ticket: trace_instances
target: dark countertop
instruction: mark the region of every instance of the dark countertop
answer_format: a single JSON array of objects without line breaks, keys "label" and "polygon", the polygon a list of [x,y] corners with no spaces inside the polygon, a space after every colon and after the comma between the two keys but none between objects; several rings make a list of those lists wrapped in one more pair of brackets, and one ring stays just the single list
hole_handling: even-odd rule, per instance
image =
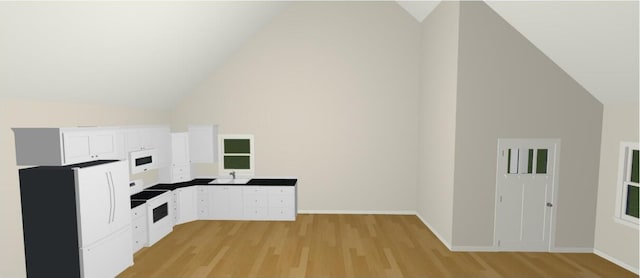
[{"label": "dark countertop", "polygon": [[207,184],[215,179],[192,179],[194,180],[184,182],[169,184],[163,183],[147,188],[148,189],[159,190],[157,189],[170,190],[174,190],[180,188],[197,185],[209,185]]},{"label": "dark countertop", "polygon": [[139,200],[131,200],[131,209],[132,209],[141,205],[145,204],[145,201]]},{"label": "dark countertop", "polygon": [[295,186],[297,182],[297,179],[268,178],[258,178],[254,179],[251,179],[248,183],[244,184],[208,184],[215,179],[195,179],[190,181],[171,184],[158,184],[146,189],[156,190],[160,189],[165,190],[174,190],[180,188],[197,185],[214,186],[254,186]]}]

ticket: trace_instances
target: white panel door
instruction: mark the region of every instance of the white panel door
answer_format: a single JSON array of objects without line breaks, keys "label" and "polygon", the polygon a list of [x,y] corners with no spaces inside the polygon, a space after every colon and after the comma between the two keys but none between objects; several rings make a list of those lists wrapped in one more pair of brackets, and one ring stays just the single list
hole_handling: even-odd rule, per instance
[{"label": "white panel door", "polygon": [[89,245],[106,236],[112,232],[111,227],[113,212],[113,188],[111,184],[111,178],[108,171],[108,167],[102,165],[78,169],[76,171],[76,185],[77,201],[80,226],[80,241],[81,246]]},{"label": "white panel door", "polygon": [[498,149],[495,226],[495,245],[499,250],[510,251],[542,251],[549,250],[555,176],[559,145],[559,140],[550,140],[510,139],[508,140],[499,140]]}]

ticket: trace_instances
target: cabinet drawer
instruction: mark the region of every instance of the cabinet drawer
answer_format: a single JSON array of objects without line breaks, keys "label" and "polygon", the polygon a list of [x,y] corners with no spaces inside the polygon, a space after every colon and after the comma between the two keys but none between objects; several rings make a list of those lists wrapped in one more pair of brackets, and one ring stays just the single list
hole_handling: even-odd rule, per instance
[{"label": "cabinet drawer", "polygon": [[266,207],[261,207],[245,206],[244,209],[244,218],[249,219],[266,219],[267,217],[268,211]]},{"label": "cabinet drawer", "polygon": [[261,186],[243,186],[243,194],[256,194],[254,195],[266,194],[267,191],[265,187]]},{"label": "cabinet drawer", "polygon": [[270,195],[268,198],[268,206],[271,207],[293,207],[294,203],[294,198],[293,196],[283,195]]},{"label": "cabinet drawer", "polygon": [[132,228],[134,235],[138,232],[142,232],[146,234],[147,228],[147,220],[144,218],[140,218],[135,220],[132,222]]},{"label": "cabinet drawer", "polygon": [[134,221],[137,219],[142,217],[146,219],[146,212],[147,208],[146,204],[138,206],[137,207],[132,209],[132,221]]},{"label": "cabinet drawer", "polygon": [[268,210],[268,215],[269,219],[276,220],[295,220],[294,208],[290,207],[270,207]]},{"label": "cabinet drawer", "polygon": [[268,194],[271,195],[291,195],[291,196],[295,195],[295,187],[293,186],[272,186],[268,188]]},{"label": "cabinet drawer", "polygon": [[267,205],[267,196],[265,195],[248,194],[243,196],[243,200],[245,207],[266,207]]},{"label": "cabinet drawer", "polygon": [[200,219],[205,220],[209,218],[209,216],[208,209],[204,208],[198,208],[197,215],[198,213],[198,219]]}]

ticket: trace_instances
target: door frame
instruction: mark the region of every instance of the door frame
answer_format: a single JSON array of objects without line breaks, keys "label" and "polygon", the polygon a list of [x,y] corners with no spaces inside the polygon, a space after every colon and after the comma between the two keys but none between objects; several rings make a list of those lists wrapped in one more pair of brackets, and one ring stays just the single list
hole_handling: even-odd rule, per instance
[{"label": "door frame", "polygon": [[[552,193],[552,197],[551,197],[553,206],[551,210],[549,222],[549,244],[547,247],[547,252],[551,252],[555,246],[558,199],[560,154],[561,148],[561,138],[497,138],[496,161],[496,174],[494,204],[494,219],[493,242],[493,249],[497,251],[510,251],[508,250],[501,250],[501,248],[498,244],[498,239],[496,238],[498,205],[499,200],[498,181],[498,176],[501,175],[500,168],[501,146],[504,145],[529,143],[536,144],[551,144],[554,148],[553,158],[554,160],[553,166]],[[520,250],[523,251],[531,251],[529,250]]]}]

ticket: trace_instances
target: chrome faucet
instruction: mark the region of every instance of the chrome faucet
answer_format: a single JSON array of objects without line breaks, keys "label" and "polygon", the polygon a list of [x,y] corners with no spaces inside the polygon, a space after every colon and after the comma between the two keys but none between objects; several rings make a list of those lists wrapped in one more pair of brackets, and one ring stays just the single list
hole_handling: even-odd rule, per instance
[{"label": "chrome faucet", "polygon": [[230,174],[235,181],[236,178],[236,172],[235,171],[231,171]]}]

